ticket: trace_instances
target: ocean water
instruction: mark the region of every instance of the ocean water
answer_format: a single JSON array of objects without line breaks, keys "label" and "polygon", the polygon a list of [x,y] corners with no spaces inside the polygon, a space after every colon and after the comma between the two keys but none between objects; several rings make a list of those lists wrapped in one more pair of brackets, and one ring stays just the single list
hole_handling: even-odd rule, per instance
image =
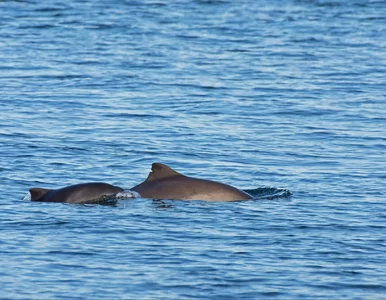
[{"label": "ocean water", "polygon": [[[0,1],[0,299],[385,299],[386,288],[386,2],[373,0],[239,0],[167,1],[163,0],[39,1]],[[251,192],[255,200],[229,203],[139,199],[123,201],[111,206],[38,203],[22,200],[31,187],[57,188],[82,182],[101,181],[129,188],[145,179],[153,162],[162,162],[187,175],[220,181]]]}]

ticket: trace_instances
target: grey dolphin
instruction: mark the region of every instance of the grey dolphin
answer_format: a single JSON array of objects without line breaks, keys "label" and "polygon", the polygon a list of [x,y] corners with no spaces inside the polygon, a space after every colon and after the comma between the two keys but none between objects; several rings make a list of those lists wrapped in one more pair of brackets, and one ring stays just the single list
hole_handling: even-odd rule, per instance
[{"label": "grey dolphin", "polygon": [[218,201],[226,202],[252,199],[252,196],[234,187],[214,181],[185,176],[165,165],[160,163],[153,163],[151,171],[145,181],[129,190],[139,193],[144,198],[160,199],[183,200],[195,200]]},{"label": "grey dolphin", "polygon": [[109,196],[123,191],[125,189],[105,183],[97,182],[93,182],[91,183],[86,183],[73,185],[58,189],[54,190],[47,189],[41,188],[32,188],[29,190],[31,195],[31,201],[50,202],[61,202],[82,204],[89,203],[99,203],[99,202],[103,196]]}]

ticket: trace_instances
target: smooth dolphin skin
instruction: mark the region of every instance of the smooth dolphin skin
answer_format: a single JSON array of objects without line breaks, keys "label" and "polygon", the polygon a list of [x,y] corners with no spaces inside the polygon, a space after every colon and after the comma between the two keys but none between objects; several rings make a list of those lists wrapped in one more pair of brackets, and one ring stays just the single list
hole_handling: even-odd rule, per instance
[{"label": "smooth dolphin skin", "polygon": [[144,198],[159,199],[182,200],[200,200],[226,202],[252,199],[252,196],[234,187],[221,183],[213,181],[185,176],[165,165],[160,163],[153,163],[151,171],[145,181],[129,190],[139,193]]},{"label": "smooth dolphin skin", "polygon": [[122,188],[105,183],[97,182],[89,183],[78,184],[54,190],[39,188],[32,188],[29,190],[31,195],[31,201],[50,202],[60,202],[80,204],[96,203],[100,202],[102,197],[107,196],[113,195],[118,193],[124,191]]}]

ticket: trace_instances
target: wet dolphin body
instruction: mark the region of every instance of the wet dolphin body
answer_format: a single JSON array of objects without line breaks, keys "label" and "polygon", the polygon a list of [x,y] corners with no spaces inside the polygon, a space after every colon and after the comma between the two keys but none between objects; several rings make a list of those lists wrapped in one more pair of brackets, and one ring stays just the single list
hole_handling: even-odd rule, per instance
[{"label": "wet dolphin body", "polygon": [[39,188],[32,188],[29,190],[31,195],[31,201],[50,202],[61,202],[82,204],[89,203],[98,203],[102,196],[109,196],[124,191],[122,188],[105,183],[94,182],[92,183],[88,183],[78,184],[54,190]]},{"label": "wet dolphin body", "polygon": [[138,185],[130,189],[140,194],[144,198],[160,199],[183,200],[195,200],[218,201],[228,202],[229,201],[247,200],[253,198],[252,196],[234,187],[221,183],[213,181],[201,179],[185,176],[179,173],[167,166],[159,163],[153,163],[151,171],[145,181]]}]

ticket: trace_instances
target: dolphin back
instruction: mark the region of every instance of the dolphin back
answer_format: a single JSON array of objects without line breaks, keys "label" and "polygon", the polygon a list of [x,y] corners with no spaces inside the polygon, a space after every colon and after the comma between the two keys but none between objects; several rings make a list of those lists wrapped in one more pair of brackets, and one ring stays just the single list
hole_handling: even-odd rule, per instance
[{"label": "dolphin back", "polygon": [[30,189],[31,201],[50,202],[56,202],[77,203],[81,204],[88,203],[94,203],[96,199],[98,199],[104,196],[108,196],[116,194],[123,191],[125,189],[105,183],[97,182],[93,182],[91,183],[86,183],[73,185],[62,188],[55,190],[51,190],[39,188],[34,188]]},{"label": "dolphin back", "polygon": [[191,177],[186,176],[181,174],[167,166],[159,163],[153,163],[151,171],[145,181],[130,189],[138,193],[145,198],[179,200],[200,200],[226,202],[231,201],[236,201],[252,199],[252,196],[232,186],[224,184],[219,182]]}]

